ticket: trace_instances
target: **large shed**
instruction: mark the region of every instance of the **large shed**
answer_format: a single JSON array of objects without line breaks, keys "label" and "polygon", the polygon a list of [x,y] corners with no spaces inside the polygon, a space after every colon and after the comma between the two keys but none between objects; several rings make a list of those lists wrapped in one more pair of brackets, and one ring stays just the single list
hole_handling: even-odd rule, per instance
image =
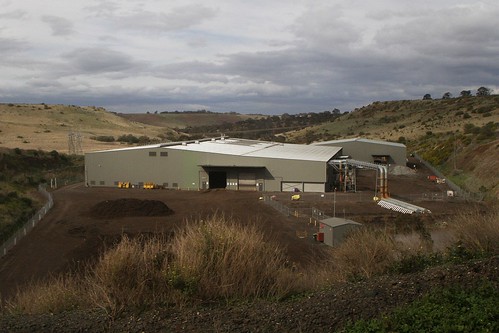
[{"label": "large shed", "polygon": [[342,218],[335,217],[331,217],[320,221],[320,226],[319,233],[323,233],[323,240],[324,244],[331,246],[337,246],[342,243],[347,234],[353,229],[363,225],[362,224],[354,221]]},{"label": "large shed", "polygon": [[292,191],[296,189],[306,192],[323,192],[331,190],[334,177],[332,168],[327,162],[342,155],[341,147],[327,146],[311,146],[221,137],[219,138],[133,147],[85,153],[85,178],[88,186],[116,186],[121,182],[129,182],[136,187],[142,187],[144,183],[155,183],[165,188],[180,189],[206,189],[223,188],[231,190],[270,191]]},{"label": "large shed", "polygon": [[342,151],[343,155],[348,156],[353,159],[373,163],[389,165],[394,164],[404,166],[406,165],[407,149],[405,145],[400,143],[391,142],[361,138],[350,138],[352,139],[335,140],[315,143],[314,145],[325,146],[342,147]]}]

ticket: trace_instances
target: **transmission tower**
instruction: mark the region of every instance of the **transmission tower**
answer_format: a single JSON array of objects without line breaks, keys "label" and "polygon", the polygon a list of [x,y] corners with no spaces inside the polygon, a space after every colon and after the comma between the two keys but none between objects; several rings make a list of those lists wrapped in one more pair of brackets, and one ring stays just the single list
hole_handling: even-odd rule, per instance
[{"label": "transmission tower", "polygon": [[80,132],[74,132],[72,131],[68,133],[68,148],[69,154],[81,154],[83,153],[82,148],[82,137]]}]

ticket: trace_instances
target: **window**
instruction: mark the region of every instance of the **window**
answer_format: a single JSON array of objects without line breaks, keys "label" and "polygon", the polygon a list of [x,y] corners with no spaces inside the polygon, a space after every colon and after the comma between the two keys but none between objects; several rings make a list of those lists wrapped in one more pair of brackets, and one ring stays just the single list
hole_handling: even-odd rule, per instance
[{"label": "window", "polygon": [[163,187],[166,188],[168,188],[168,183],[163,183]]},{"label": "window", "polygon": [[114,185],[117,186],[118,186],[119,182],[118,181],[114,181]]},{"label": "window", "polygon": [[168,152],[160,152],[160,156],[163,157],[167,157],[168,156]]},{"label": "window", "polygon": [[100,185],[102,186],[105,185],[105,181],[100,181],[99,184]]},{"label": "window", "polygon": [[152,151],[150,153],[149,151],[149,156],[152,157],[158,156],[157,155],[157,153]]},{"label": "window", "polygon": [[90,185],[95,185],[96,184],[95,180],[91,180],[90,183]]},{"label": "window", "polygon": [[178,183],[172,183],[172,187],[174,188],[178,188]]}]

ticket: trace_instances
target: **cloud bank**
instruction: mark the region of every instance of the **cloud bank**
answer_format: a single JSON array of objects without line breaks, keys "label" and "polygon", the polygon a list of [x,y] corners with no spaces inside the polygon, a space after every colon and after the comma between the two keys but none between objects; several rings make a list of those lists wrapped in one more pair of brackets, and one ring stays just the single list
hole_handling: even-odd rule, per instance
[{"label": "cloud bank", "polygon": [[77,0],[71,1],[53,0],[43,3],[33,0],[16,1],[0,0],[3,11],[0,15],[0,102],[55,103],[103,106],[116,112],[143,112],[150,111],[208,109],[212,111],[273,114],[321,111],[337,108],[345,112],[377,100],[418,99],[428,92],[437,99],[448,91],[457,96],[461,90],[475,90],[481,86],[487,86],[497,92],[499,72],[499,31],[496,27],[499,5],[496,1],[421,1],[417,2],[386,0],[371,3],[355,0],[349,2],[339,1],[256,1],[147,1]]}]

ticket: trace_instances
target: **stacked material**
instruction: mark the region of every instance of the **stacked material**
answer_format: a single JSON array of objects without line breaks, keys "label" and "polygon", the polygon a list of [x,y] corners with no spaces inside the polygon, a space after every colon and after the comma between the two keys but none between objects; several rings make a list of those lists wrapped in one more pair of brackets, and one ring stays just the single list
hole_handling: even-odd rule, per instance
[{"label": "stacked material", "polygon": [[427,213],[431,213],[431,211],[422,207],[411,204],[398,200],[390,198],[386,198],[378,201],[378,205],[384,208],[388,209],[405,214],[422,213],[420,214]]}]

